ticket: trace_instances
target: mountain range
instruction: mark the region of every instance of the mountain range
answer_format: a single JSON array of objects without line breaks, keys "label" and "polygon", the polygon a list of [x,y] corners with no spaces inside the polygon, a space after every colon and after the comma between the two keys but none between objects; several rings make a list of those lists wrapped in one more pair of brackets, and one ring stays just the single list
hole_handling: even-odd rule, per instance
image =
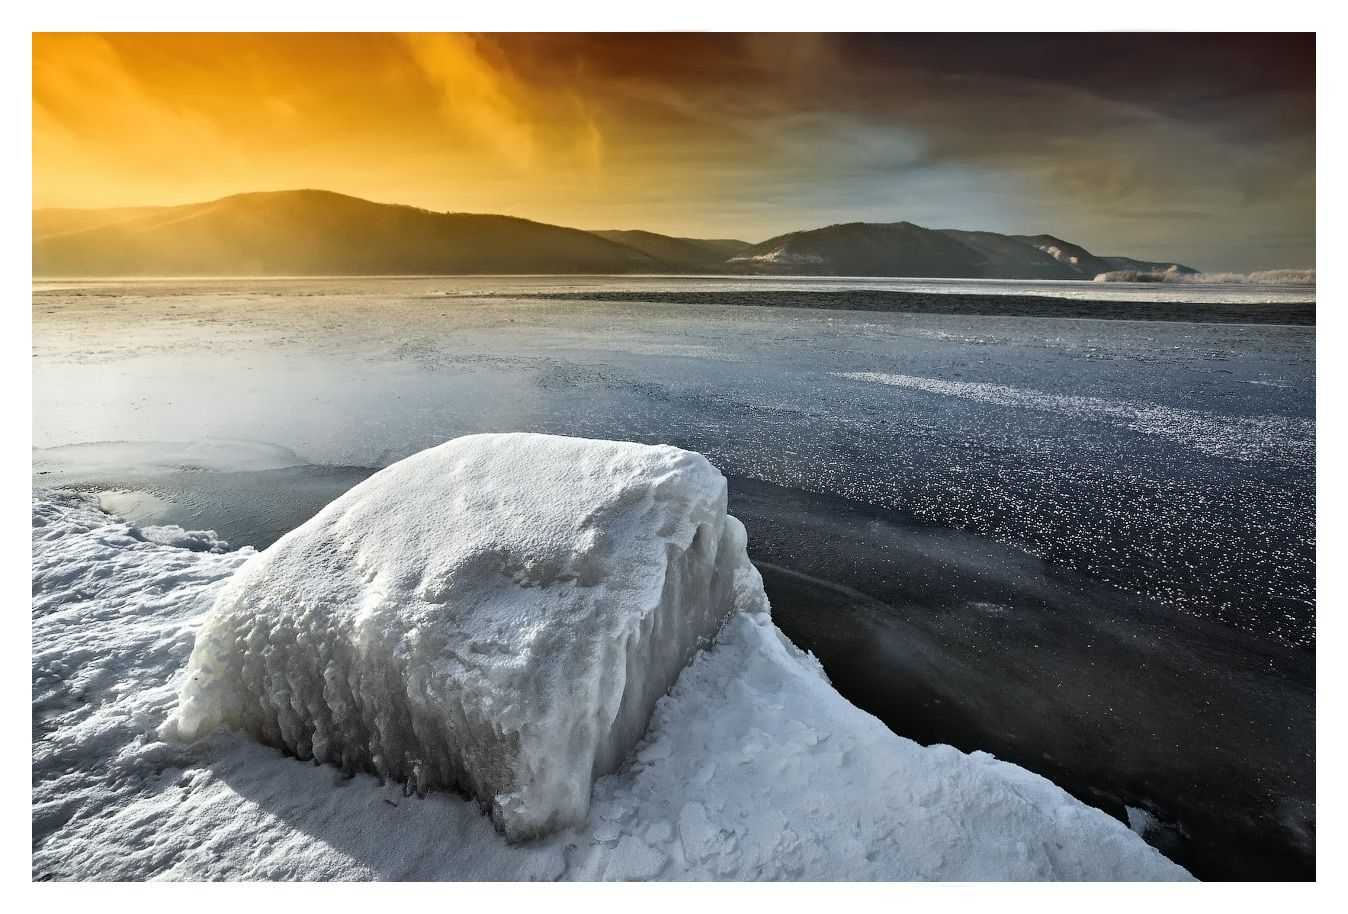
[{"label": "mountain range", "polygon": [[161,276],[703,273],[1084,280],[1112,271],[1197,273],[1184,265],[1095,256],[1079,246],[1048,235],[1005,235],[989,232],[927,229],[904,221],[890,224],[854,223],[789,233],[757,244],[728,239],[679,238],[638,230],[583,231],[502,215],[438,213],[409,206],[377,203],[325,190],[244,193],[209,202],[179,206],[85,210],[51,209],[33,210],[33,277],[90,276]]},{"label": "mountain range", "polygon": [[1092,280],[1099,274],[1118,271],[1195,274],[1199,271],[1176,263],[1158,263],[1117,256],[1099,257],[1079,246],[1048,235],[1004,235],[991,232],[927,229],[905,221],[891,224],[851,223],[786,234],[750,247],[729,258],[724,267],[735,272],[815,275],[1062,280]]}]

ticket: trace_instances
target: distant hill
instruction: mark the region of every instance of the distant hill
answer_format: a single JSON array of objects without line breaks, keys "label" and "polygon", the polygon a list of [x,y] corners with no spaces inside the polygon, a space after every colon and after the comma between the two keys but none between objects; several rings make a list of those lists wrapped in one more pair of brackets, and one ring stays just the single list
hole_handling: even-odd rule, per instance
[{"label": "distant hill", "polygon": [[648,254],[590,233],[507,216],[435,213],[411,207],[376,203],[327,191],[303,190],[242,194],[207,203],[143,210],[104,211],[38,211],[34,213],[33,272],[34,276],[271,275],[367,275],[503,273],[604,273],[655,272],[660,265]]},{"label": "distant hill", "polygon": [[814,275],[911,276],[950,277],[975,275],[973,265],[983,257],[968,246],[937,232],[904,222],[889,224],[850,223],[783,235],[750,247],[731,258],[726,266],[748,272]]},{"label": "distant hill", "polygon": [[1090,280],[1109,272],[1196,274],[1183,265],[1093,255],[1081,247],[1049,235],[1010,236],[989,232],[927,229],[910,223],[851,223],[786,234],[755,245],[731,239],[679,238],[638,230],[588,232],[499,215],[437,213],[408,206],[377,203],[327,191],[301,190],[241,194],[195,205],[92,210],[52,209],[33,211],[32,269],[35,277],[75,276],[386,275],[718,272],[752,274]]},{"label": "distant hill", "polygon": [[1171,272],[1181,275],[1197,275],[1199,271],[1175,262],[1141,261],[1126,257],[1093,255],[1081,247],[1048,235],[1032,236],[1011,236],[1016,240],[1030,244],[1051,255],[1060,262],[1069,263],[1092,275],[1123,270],[1145,273],[1154,272],[1158,273]]},{"label": "distant hill", "polygon": [[1167,262],[1141,261],[1126,257],[1114,256],[1106,256],[1101,258],[1109,264],[1111,270],[1134,271],[1140,273],[1162,273],[1173,271],[1183,275],[1200,275],[1198,271],[1183,265]]},{"label": "distant hill", "polygon": [[[891,224],[851,223],[786,234],[747,248],[728,260],[726,269],[748,273],[765,272],[798,275],[858,275],[903,277],[1090,280],[1100,273],[1122,269],[1113,262],[1119,258],[1099,258],[1078,246],[1050,236],[1010,236],[989,232],[927,229],[905,221]],[[1175,265],[1180,272],[1198,272],[1181,265]]]},{"label": "distant hill", "polygon": [[168,207],[133,207],[105,209],[46,209],[33,211],[33,237],[38,238],[73,231],[81,231],[158,213],[164,211]]},{"label": "distant hill", "polygon": [[1092,279],[1095,275],[1115,269],[1105,259],[1095,256],[1080,246],[1049,235],[1039,235],[1031,236],[1017,235],[1008,237],[1014,241],[1034,248],[1052,259],[1059,269],[1071,272],[1073,278]]},{"label": "distant hill", "polygon": [[695,239],[701,244],[706,245],[724,253],[727,258],[739,253],[751,245],[750,243],[734,239]]},{"label": "distant hill", "polygon": [[639,250],[658,260],[685,269],[708,269],[718,267],[730,257],[750,247],[750,243],[736,240],[707,240],[675,237],[639,230],[600,230],[592,233],[607,239]]}]

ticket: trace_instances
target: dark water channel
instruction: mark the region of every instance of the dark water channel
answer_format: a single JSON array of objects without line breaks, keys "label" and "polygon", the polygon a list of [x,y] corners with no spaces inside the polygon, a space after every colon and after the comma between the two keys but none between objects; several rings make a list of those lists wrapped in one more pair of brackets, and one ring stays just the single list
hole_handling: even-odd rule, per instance
[{"label": "dark water channel", "polygon": [[1315,658],[1313,649],[1287,647],[1209,620],[1185,615],[973,534],[921,524],[882,509],[738,478],[732,485],[731,511],[751,530],[751,556],[761,570],[777,624],[795,643],[816,653],[838,691],[903,735],[925,744],[948,743],[966,751],[980,749],[1044,775],[1081,799],[1127,821],[1127,806],[1151,814],[1144,837],[1203,880],[1313,879],[1315,874]]}]

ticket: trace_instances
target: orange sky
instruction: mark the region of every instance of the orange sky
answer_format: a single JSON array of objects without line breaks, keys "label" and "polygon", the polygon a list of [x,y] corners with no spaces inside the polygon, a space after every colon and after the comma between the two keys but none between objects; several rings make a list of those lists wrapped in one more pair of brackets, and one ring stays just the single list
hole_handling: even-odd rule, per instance
[{"label": "orange sky", "polygon": [[93,207],[186,203],[244,191],[314,187],[439,210],[502,212],[558,223],[627,226],[641,207],[661,206],[677,211],[690,194],[714,196],[716,179],[705,166],[707,158],[743,159],[772,154],[747,138],[700,121],[671,98],[652,104],[628,97],[626,110],[614,112],[610,100],[585,91],[583,73],[570,80],[526,72],[518,52],[510,62],[490,40],[460,35],[36,35],[34,39],[34,207]]},{"label": "orange sky", "polygon": [[1314,36],[1017,36],[642,34],[633,35],[151,34],[33,34],[33,207],[180,205],[247,191],[316,188],[436,210],[503,213],[579,228],[641,228],[673,234],[759,241],[776,234],[843,221],[910,221],[929,227],[1058,234],[1100,253],[1178,259],[1208,270],[1314,266]]}]

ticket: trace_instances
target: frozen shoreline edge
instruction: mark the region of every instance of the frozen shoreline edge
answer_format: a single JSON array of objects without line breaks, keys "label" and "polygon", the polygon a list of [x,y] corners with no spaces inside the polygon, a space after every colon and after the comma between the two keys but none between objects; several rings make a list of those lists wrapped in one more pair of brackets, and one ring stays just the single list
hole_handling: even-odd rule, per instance
[{"label": "frozen shoreline edge", "polygon": [[[79,590],[47,577],[35,531],[34,709],[54,726],[34,747],[34,874],[65,878],[401,878],[920,879],[1185,878],[1185,874],[1120,823],[1069,798],[1042,778],[984,756],[918,748],[841,699],[817,674],[805,675],[772,644],[786,642],[768,619],[736,618],[734,643],[720,644],[693,663],[703,672],[662,699],[654,726],[626,767],[598,784],[587,825],[513,852],[483,836],[477,810],[446,795],[434,795],[422,808],[456,809],[447,823],[460,839],[478,836],[472,861],[408,861],[401,868],[381,859],[365,839],[344,850],[298,840],[298,833],[342,835],[377,825],[428,828],[443,838],[444,822],[397,810],[386,786],[360,775],[353,783],[379,813],[372,821],[335,796],[330,775],[238,739],[210,740],[197,755],[147,738],[145,725],[166,712],[173,693],[162,684],[127,693],[111,681],[100,687],[104,705],[71,702],[70,679],[161,682],[178,678],[204,599],[228,574],[230,558],[149,543],[133,526],[87,515],[44,523],[66,525],[62,535],[39,541],[94,549],[94,563],[122,560],[112,578],[128,586],[95,624],[69,628]],[[1044,817],[1072,824],[1073,847],[1094,843],[1097,854],[1049,852],[1055,841],[1007,841],[1031,824],[1043,834]],[[44,826],[53,807],[72,803],[105,816],[83,870],[69,871],[69,847],[91,840],[89,814]],[[980,832],[965,835],[933,800],[949,790],[952,763]],[[187,607],[147,606],[143,584],[146,575],[176,578],[181,593],[196,595]],[[287,811],[251,840],[226,824],[242,805]],[[894,809],[877,811],[869,797],[894,781],[911,754],[925,778],[908,777]],[[148,616],[133,645],[117,634],[126,617]],[[147,811],[175,809],[163,824],[172,840],[144,820]],[[710,704],[718,710],[714,720],[737,722],[703,739]],[[288,847],[288,853],[257,861],[258,841]],[[856,728],[826,733],[816,723],[834,717]],[[191,571],[195,559],[215,561],[214,576]],[[822,778],[833,781],[823,793],[798,789]],[[785,708],[816,710],[815,726]],[[118,790],[107,791],[108,768],[122,775]],[[813,822],[813,834],[789,832],[791,824]],[[717,684],[710,693],[696,689],[697,681]],[[55,565],[70,568],[58,545]],[[147,659],[140,669],[128,669],[137,655]],[[786,682],[797,702],[782,701]],[[98,656],[111,643],[114,657]]]}]

